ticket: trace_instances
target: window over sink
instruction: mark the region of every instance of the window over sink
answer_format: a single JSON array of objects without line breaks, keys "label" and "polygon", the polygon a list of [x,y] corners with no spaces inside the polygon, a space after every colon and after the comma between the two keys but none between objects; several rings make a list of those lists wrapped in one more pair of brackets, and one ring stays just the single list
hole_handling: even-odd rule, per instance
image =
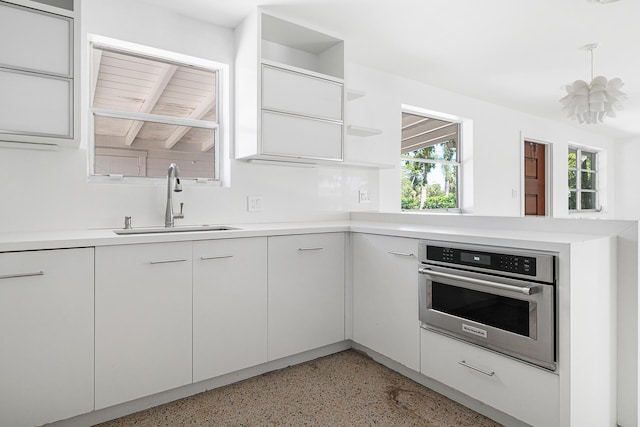
[{"label": "window over sink", "polygon": [[165,178],[169,163],[177,163],[182,178],[216,181],[220,178],[220,145],[224,110],[221,103],[228,65],[139,45],[91,36],[90,171],[91,176]]}]

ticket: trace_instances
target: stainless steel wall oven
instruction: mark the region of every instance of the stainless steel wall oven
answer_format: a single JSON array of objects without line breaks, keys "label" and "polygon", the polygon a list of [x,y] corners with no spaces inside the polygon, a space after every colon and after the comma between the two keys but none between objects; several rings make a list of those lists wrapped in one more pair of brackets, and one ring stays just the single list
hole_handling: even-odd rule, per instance
[{"label": "stainless steel wall oven", "polygon": [[422,327],[433,330],[485,347],[554,371],[557,365],[556,342],[556,281],[557,257],[553,253],[498,247],[422,240],[419,249],[419,315]]}]

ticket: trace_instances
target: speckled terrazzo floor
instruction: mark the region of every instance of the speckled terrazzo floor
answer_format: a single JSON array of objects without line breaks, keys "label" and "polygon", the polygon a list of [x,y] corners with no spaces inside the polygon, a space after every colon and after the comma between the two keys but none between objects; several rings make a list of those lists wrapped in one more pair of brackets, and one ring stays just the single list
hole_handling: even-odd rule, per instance
[{"label": "speckled terrazzo floor", "polygon": [[359,352],[349,350],[260,376],[101,424],[100,427],[221,426],[375,426],[494,427],[499,424],[379,364]]}]

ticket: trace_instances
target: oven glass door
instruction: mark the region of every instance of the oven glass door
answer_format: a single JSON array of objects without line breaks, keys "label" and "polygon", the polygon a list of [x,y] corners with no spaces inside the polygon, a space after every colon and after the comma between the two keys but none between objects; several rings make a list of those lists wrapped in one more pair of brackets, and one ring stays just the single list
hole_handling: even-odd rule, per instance
[{"label": "oven glass door", "polygon": [[535,332],[532,327],[531,317],[536,309],[536,303],[501,295],[450,285],[436,281],[431,281],[431,308],[438,311],[510,332],[523,336],[535,338]]}]

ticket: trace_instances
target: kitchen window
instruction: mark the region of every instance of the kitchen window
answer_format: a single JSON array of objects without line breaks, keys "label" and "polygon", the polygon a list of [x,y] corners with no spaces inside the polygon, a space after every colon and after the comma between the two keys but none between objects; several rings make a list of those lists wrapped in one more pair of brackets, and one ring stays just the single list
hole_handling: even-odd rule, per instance
[{"label": "kitchen window", "polygon": [[402,175],[401,210],[436,210],[459,209],[460,153],[460,127],[459,123],[407,112],[402,112],[401,149]]},{"label": "kitchen window", "polygon": [[586,211],[599,211],[598,198],[598,152],[575,146],[570,146],[568,153],[568,207],[569,211],[577,212]]},{"label": "kitchen window", "polygon": [[217,181],[220,175],[221,93],[226,65],[152,48],[96,37],[91,46],[91,74],[90,133],[92,137],[90,174],[94,176],[165,178],[170,163],[177,163],[182,179],[196,179],[200,182]]}]

